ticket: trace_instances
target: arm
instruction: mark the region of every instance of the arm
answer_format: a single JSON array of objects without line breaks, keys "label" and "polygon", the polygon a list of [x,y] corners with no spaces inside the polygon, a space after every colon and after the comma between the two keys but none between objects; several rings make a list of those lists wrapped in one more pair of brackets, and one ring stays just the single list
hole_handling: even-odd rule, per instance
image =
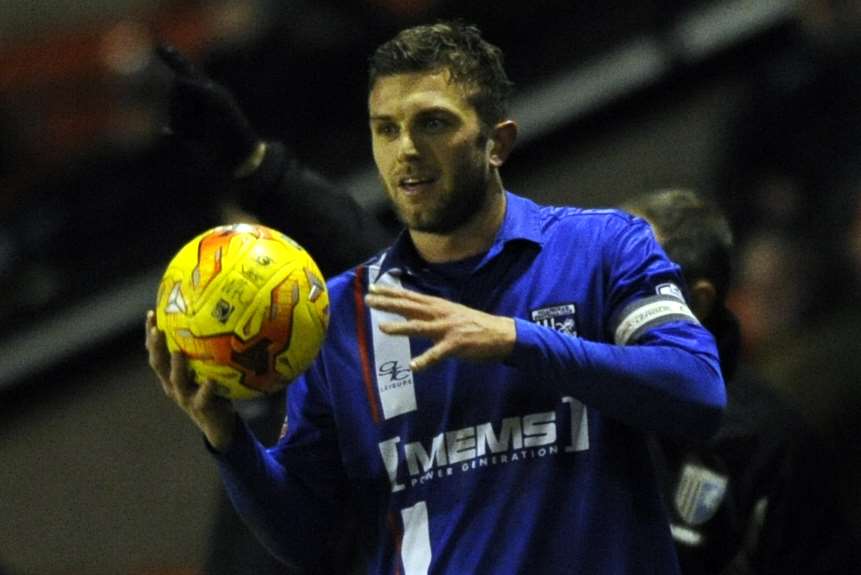
[{"label": "arm", "polygon": [[263,223],[286,231],[291,237],[311,251],[323,274],[328,277],[366,259],[388,244],[392,236],[375,215],[361,207],[351,195],[317,173],[304,166],[279,142],[268,142],[262,164],[249,176],[232,182],[231,195],[236,198],[240,208],[258,217]]},{"label": "arm", "polygon": [[675,322],[648,331],[635,345],[625,346],[584,340],[520,319],[495,316],[436,297],[409,291],[377,286],[367,298],[368,306],[403,315],[408,321],[380,325],[386,333],[430,338],[436,344],[410,363],[413,371],[420,371],[448,357],[457,357],[476,361],[502,361],[534,375],[536,381],[548,382],[608,416],[640,429],[691,438],[708,436],[716,430],[725,402],[724,390],[712,337],[705,329],[693,323]]},{"label": "arm", "polygon": [[283,563],[294,567],[315,569],[324,564],[341,531],[346,491],[335,441],[318,441],[309,437],[287,446],[280,445],[267,449],[253,435],[248,427],[240,422],[230,449],[225,452],[213,452],[225,490],[234,508],[262,545]]},{"label": "arm", "polygon": [[[268,450],[257,440],[228,400],[216,395],[213,386],[207,382],[199,386],[192,383],[185,359],[181,354],[168,354],[164,336],[155,324],[154,314],[150,311],[147,315],[146,343],[150,366],[157,375],[165,394],[181,408],[205,436],[207,446],[215,458],[227,492],[237,510],[265,546],[279,559],[291,565],[319,565],[338,530],[331,527],[340,520],[345,488],[333,427],[324,400],[308,396],[301,409],[295,408],[288,412],[289,419],[297,423],[291,443]],[[289,388],[306,389],[303,378]]]},{"label": "arm", "polygon": [[534,381],[552,385],[606,415],[639,429],[694,438],[710,435],[716,428],[726,400],[713,337],[693,319],[681,300],[666,297],[667,312],[646,314],[661,321],[637,324],[638,311],[655,311],[654,302],[665,301],[656,296],[655,287],[672,280],[681,285],[677,267],[667,261],[644,224],[620,226],[602,261],[606,262],[606,315],[610,341],[589,341],[522,320],[491,315],[442,299],[413,292],[376,286],[366,300],[369,306],[399,314],[408,320],[380,326],[387,333],[430,338],[435,344],[411,362],[413,370],[421,370],[450,356],[470,360],[503,361],[534,376]]},{"label": "arm", "polygon": [[508,361],[511,365],[538,375],[542,380],[560,382],[560,387],[590,406],[615,419],[642,430],[691,439],[704,439],[716,431],[725,402],[724,388],[710,334],[695,324],[678,322],[650,330],[636,345],[622,346],[570,337],[550,329],[521,320],[516,320],[517,344]]},{"label": "arm", "polygon": [[376,216],[362,208],[351,195],[306,167],[281,143],[264,141],[252,127],[230,92],[199,71],[172,46],[160,46],[157,53],[172,73],[169,113],[169,131],[200,154],[216,172],[222,174],[226,184],[226,196],[221,199],[233,203],[265,224],[284,231],[313,254],[324,275],[329,276],[369,257],[386,245],[391,235]]}]

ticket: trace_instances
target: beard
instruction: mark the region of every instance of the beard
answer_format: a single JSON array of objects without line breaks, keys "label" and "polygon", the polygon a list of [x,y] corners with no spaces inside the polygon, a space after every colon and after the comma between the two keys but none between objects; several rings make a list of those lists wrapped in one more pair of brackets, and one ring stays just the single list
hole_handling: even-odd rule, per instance
[{"label": "beard", "polygon": [[431,201],[419,206],[413,206],[406,202],[393,201],[395,212],[400,222],[407,228],[414,231],[441,235],[453,232],[474,218],[488,203],[490,191],[490,173],[477,162],[467,160],[458,167],[452,188],[445,191]]},{"label": "beard", "polygon": [[402,224],[412,230],[426,233],[439,234],[451,233],[472,219],[486,204],[488,193],[488,179],[477,174],[472,174],[469,179],[459,181],[457,186],[447,194],[431,205],[423,208],[406,210],[402,205],[395,204],[396,212]]}]

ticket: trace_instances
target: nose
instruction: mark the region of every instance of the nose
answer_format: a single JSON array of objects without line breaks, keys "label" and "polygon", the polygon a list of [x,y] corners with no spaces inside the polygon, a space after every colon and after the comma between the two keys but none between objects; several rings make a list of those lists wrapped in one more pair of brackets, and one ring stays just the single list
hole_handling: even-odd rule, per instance
[{"label": "nose", "polygon": [[405,160],[418,156],[418,150],[410,130],[404,129],[400,134],[398,140],[398,147],[397,152],[399,160]]}]

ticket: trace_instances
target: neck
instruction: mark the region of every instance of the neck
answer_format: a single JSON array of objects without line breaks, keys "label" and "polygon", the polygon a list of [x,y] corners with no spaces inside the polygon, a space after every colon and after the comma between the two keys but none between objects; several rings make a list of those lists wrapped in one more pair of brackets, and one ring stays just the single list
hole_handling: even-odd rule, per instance
[{"label": "neck", "polygon": [[503,222],[506,206],[506,198],[501,182],[497,181],[481,210],[456,230],[446,234],[437,234],[410,230],[410,236],[417,251],[424,260],[430,263],[442,263],[460,260],[486,252],[492,244]]}]

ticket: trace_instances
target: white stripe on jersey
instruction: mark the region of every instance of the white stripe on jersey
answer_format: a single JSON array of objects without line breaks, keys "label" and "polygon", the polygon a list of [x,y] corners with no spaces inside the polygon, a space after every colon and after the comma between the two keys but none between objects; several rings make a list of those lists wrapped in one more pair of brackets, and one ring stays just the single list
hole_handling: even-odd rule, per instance
[{"label": "white stripe on jersey", "polygon": [[[384,418],[388,419],[417,410],[414,382],[410,366],[411,357],[410,342],[408,337],[383,333],[379,327],[380,323],[404,321],[402,315],[370,308],[370,314],[375,366],[375,376]],[[390,273],[380,274],[379,266],[371,266],[369,277],[371,282],[390,287],[401,288],[402,286],[399,278]]]}]

